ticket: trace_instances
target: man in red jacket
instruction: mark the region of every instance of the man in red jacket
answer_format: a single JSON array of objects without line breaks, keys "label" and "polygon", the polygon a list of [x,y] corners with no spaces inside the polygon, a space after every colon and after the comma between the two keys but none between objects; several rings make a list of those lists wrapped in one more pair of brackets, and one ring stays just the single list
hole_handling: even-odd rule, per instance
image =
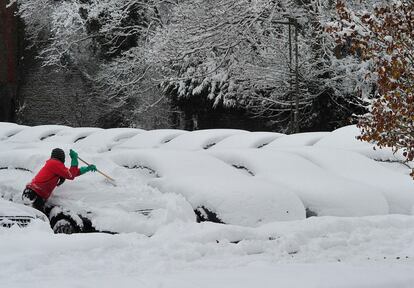
[{"label": "man in red jacket", "polygon": [[70,149],[71,165],[69,169],[64,165],[65,159],[65,154],[63,150],[59,148],[52,149],[51,157],[45,164],[29,184],[28,183],[22,195],[22,199],[25,205],[29,205],[38,210],[44,212],[44,205],[56,187],[62,185],[66,179],[72,180],[77,177],[89,171],[96,172],[96,165],[91,165],[79,168],[78,167],[78,156],[76,152]]}]

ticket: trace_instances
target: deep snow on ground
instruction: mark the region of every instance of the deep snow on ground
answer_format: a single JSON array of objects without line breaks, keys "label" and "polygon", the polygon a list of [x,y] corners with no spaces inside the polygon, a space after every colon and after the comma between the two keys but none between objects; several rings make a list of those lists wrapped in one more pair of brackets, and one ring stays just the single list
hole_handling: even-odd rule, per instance
[{"label": "deep snow on ground", "polygon": [[354,218],[319,217],[293,222],[279,222],[253,228],[207,223],[202,224],[178,222],[166,225],[151,237],[133,233],[115,235],[99,234],[55,235],[35,224],[25,229],[0,229],[0,287],[155,287],[222,287],[231,288],[258,287],[321,288],[342,287],[409,288],[414,286],[414,218],[410,216],[389,215]]}]

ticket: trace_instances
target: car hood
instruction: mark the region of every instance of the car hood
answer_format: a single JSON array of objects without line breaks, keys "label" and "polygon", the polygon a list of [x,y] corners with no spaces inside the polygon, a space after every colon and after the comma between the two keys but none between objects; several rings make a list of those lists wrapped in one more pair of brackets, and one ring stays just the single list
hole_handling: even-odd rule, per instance
[{"label": "car hood", "polygon": [[40,219],[46,221],[47,221],[47,217],[41,212],[33,208],[20,204],[5,200],[0,199],[0,217],[13,217],[17,216],[22,217],[27,217]]}]

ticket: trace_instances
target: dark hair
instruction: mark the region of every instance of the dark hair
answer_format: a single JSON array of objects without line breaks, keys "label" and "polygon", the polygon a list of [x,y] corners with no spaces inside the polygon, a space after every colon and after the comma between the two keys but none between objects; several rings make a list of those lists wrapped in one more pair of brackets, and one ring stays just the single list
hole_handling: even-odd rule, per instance
[{"label": "dark hair", "polygon": [[63,150],[59,148],[54,148],[56,149],[53,149],[51,154],[51,158],[61,161],[63,164],[65,161],[65,154]]}]

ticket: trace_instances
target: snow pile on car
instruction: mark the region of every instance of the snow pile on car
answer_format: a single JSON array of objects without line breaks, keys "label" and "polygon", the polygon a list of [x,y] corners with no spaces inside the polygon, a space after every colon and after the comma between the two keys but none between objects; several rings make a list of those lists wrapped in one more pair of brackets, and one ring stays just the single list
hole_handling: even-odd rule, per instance
[{"label": "snow pile on car", "polygon": [[37,210],[30,207],[4,200],[0,198],[0,227],[5,227],[9,228],[14,226],[23,227],[27,227],[27,226],[39,221],[38,226],[49,227],[43,230],[50,230],[49,222],[47,218],[44,214]]},{"label": "snow pile on car", "polygon": [[327,147],[353,151],[366,156],[368,158],[384,162],[397,162],[405,160],[401,151],[394,153],[391,148],[384,148],[380,149],[373,144],[357,140],[357,136],[360,135],[359,129],[354,125],[340,128],[330,133],[319,141],[315,143],[315,147],[319,147],[323,148]]},{"label": "snow pile on car", "polygon": [[276,139],[286,135],[280,133],[268,132],[251,132],[249,133],[243,133],[237,134],[227,137],[219,142],[215,145],[210,148],[214,150],[217,149],[231,149],[254,148],[261,148],[267,145]]},{"label": "snow pile on car", "polygon": [[289,151],[246,149],[242,150],[224,150],[211,152],[211,154],[229,164],[239,168],[247,170],[254,179],[260,180],[271,183],[280,189],[287,189],[294,192],[302,201],[308,212],[308,216],[314,215],[327,216],[325,215],[344,216],[361,216],[385,214],[389,212],[388,204],[384,196],[379,192],[377,187],[343,178],[335,174],[316,165],[312,162]]},{"label": "snow pile on car", "polygon": [[414,183],[411,177],[404,175],[384,166],[381,162],[373,161],[363,155],[349,151],[338,151],[337,149],[316,147],[303,147],[299,149],[289,149],[288,151],[305,158],[325,170],[344,178],[347,181],[357,183],[360,187],[357,191],[367,191],[372,190],[376,191],[384,196],[389,206],[389,213],[394,214],[411,214],[414,206],[414,198],[413,187]]},{"label": "snow pile on car", "polygon": [[109,151],[115,146],[138,134],[143,132],[144,130],[139,129],[127,128],[113,128],[95,132],[74,144],[74,149],[90,152],[104,152]]},{"label": "snow pile on car", "polygon": [[[288,189],[280,188],[269,183],[255,180],[234,168],[201,152],[175,151],[150,149],[139,151],[113,152],[110,157],[115,163],[135,170],[139,173],[149,176],[149,185],[156,187],[161,191],[182,194],[191,204],[195,210],[199,209],[201,214],[215,213],[218,221],[231,224],[253,226],[278,220],[297,220],[305,218],[304,206],[297,196]],[[208,218],[208,214],[203,217]]]},{"label": "snow pile on car", "polygon": [[189,151],[193,150],[208,149],[215,145],[222,140],[228,137],[239,134],[245,133],[249,133],[248,131],[233,129],[207,129],[205,130],[200,130],[194,131],[180,135],[176,137],[163,145],[159,147],[161,148],[172,149],[185,150]]},{"label": "snow pile on car", "polygon": [[114,150],[123,149],[138,149],[153,148],[157,148],[164,144],[168,143],[173,139],[183,134],[188,133],[187,131],[175,129],[160,129],[156,130],[145,131],[137,135],[114,147]]}]

